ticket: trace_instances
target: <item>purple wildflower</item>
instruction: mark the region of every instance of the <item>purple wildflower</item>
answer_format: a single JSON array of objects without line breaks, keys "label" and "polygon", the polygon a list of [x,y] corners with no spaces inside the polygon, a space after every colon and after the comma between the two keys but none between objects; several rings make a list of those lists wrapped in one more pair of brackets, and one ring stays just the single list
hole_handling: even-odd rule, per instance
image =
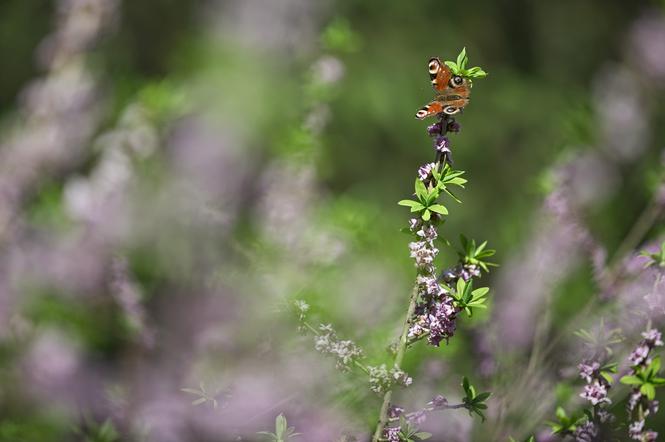
[{"label": "purple wildflower", "polygon": [[600,366],[598,362],[594,361],[590,363],[582,363],[577,366],[580,371],[580,377],[585,380],[586,383],[592,384],[593,378],[597,377]]},{"label": "purple wildflower", "polygon": [[403,414],[404,410],[404,408],[391,404],[388,409],[388,417],[391,419],[397,419]]},{"label": "purple wildflower", "polygon": [[464,264],[461,269],[460,273],[460,277],[464,279],[466,281],[468,281],[474,277],[479,277],[481,274],[480,269],[477,265],[471,264]]},{"label": "purple wildflower", "polygon": [[590,421],[586,421],[585,423],[577,427],[574,433],[575,441],[578,442],[591,442],[596,441],[598,436],[599,430],[596,424]]},{"label": "purple wildflower", "polygon": [[429,163],[420,167],[418,170],[419,179],[424,182],[429,179],[431,175],[433,170],[437,167],[436,163]]},{"label": "purple wildflower", "polygon": [[430,406],[434,408],[435,409],[442,409],[446,407],[448,403],[447,399],[443,396],[441,395],[437,395],[427,404]]},{"label": "purple wildflower", "polygon": [[448,138],[444,136],[438,136],[435,140],[434,146],[436,151],[443,153],[449,153],[451,152],[450,148],[450,144]]},{"label": "purple wildflower", "polygon": [[462,126],[453,119],[450,119],[447,126],[447,131],[453,133],[457,133],[460,131],[461,127]]},{"label": "purple wildflower", "polygon": [[630,354],[629,359],[632,365],[639,365],[643,363],[647,358],[650,351],[650,347],[645,344],[641,344],[636,347]]},{"label": "purple wildflower", "polygon": [[409,243],[410,253],[410,257],[414,258],[416,267],[427,273],[431,273],[433,269],[433,262],[435,257],[438,253],[438,249],[432,246],[426,241],[418,241]]},{"label": "purple wildflower", "polygon": [[445,289],[439,284],[435,277],[429,276],[419,275],[417,278],[417,282],[421,290],[421,295],[430,297],[435,298],[439,298],[446,293]]},{"label": "purple wildflower", "polygon": [[590,401],[592,405],[596,405],[602,403],[606,403],[611,404],[611,400],[607,397],[607,387],[598,381],[593,382],[593,383],[585,385],[584,390],[580,397]]},{"label": "purple wildflower", "polygon": [[428,224],[425,224],[421,229],[416,232],[417,236],[418,236],[430,242],[434,241],[438,236],[438,234],[436,230],[432,225]]},{"label": "purple wildflower", "polygon": [[[642,393],[638,386],[632,390],[628,403],[629,421],[629,435],[632,439],[643,441],[655,441],[657,436],[656,432],[649,430],[644,430],[645,422],[644,418],[657,412],[659,405],[658,401],[652,400]],[[631,374],[634,374],[648,365],[651,361],[649,354],[655,347],[663,345],[661,333],[655,329],[650,329],[642,333],[643,338],[631,354],[629,358],[631,365]]]},{"label": "purple wildflower", "polygon": [[440,135],[442,131],[442,126],[441,122],[437,122],[437,123],[431,125],[427,127],[427,131],[430,136],[436,135]]},{"label": "purple wildflower", "polygon": [[432,345],[439,346],[440,342],[445,339],[446,341],[453,336],[456,328],[456,316],[458,311],[453,305],[452,298],[448,297],[442,302],[436,302],[426,317],[426,320],[429,330],[428,342]]},{"label": "purple wildflower", "polygon": [[660,332],[656,329],[651,329],[642,333],[642,335],[648,345],[651,347],[663,346],[662,336]]},{"label": "purple wildflower", "polygon": [[637,440],[641,440],[642,436],[642,432],[645,424],[645,420],[642,420],[631,423],[629,427],[629,436],[633,439]]},{"label": "purple wildflower", "polygon": [[384,430],[384,437],[387,442],[400,442],[400,436],[399,434],[401,430],[400,426],[395,426],[397,427],[386,427]]}]

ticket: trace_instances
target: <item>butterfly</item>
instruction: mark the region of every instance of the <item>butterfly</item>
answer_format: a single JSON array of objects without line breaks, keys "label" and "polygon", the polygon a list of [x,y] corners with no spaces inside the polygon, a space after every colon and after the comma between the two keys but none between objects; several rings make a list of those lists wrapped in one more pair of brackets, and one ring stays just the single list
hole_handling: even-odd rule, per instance
[{"label": "butterfly", "polygon": [[441,114],[454,115],[464,108],[469,103],[470,90],[471,84],[469,80],[459,75],[455,75],[448,66],[441,62],[440,58],[431,58],[428,63],[428,68],[431,81],[434,89],[438,94],[435,100],[426,105],[417,111],[415,115],[416,119],[423,119],[429,116]]}]

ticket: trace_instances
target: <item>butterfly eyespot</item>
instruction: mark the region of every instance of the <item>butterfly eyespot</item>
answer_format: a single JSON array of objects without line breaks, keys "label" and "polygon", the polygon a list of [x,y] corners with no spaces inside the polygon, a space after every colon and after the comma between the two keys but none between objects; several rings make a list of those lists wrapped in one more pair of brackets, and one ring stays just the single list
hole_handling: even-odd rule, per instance
[{"label": "butterfly eyespot", "polygon": [[450,83],[451,86],[454,87],[460,86],[464,84],[464,78],[460,76],[455,76],[451,78]]},{"label": "butterfly eyespot", "polygon": [[452,115],[458,113],[460,109],[456,107],[452,106],[447,106],[443,108],[443,113],[447,114],[448,115]]},{"label": "butterfly eyespot", "polygon": [[428,66],[429,72],[431,74],[433,74],[437,73],[439,67],[437,62],[433,60],[433,61],[430,62]]},{"label": "butterfly eyespot", "polygon": [[418,119],[422,119],[426,117],[427,115],[427,109],[425,108],[418,110],[415,116]]}]

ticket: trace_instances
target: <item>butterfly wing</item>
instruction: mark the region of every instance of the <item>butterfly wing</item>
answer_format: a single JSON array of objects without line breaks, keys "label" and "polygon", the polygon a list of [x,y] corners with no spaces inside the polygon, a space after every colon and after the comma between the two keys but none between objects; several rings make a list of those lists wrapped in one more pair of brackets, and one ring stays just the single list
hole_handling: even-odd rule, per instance
[{"label": "butterfly wing", "polygon": [[433,101],[417,111],[416,118],[421,119],[442,113],[450,115],[456,114],[468,104],[470,93],[470,84],[467,79],[453,74],[449,67],[442,63],[440,59],[436,58],[430,58],[428,65],[428,70],[433,88],[441,94]]},{"label": "butterfly wing", "polygon": [[468,96],[464,97],[457,95],[450,95],[446,96],[440,96],[434,101],[426,105],[417,111],[415,115],[416,118],[421,120],[427,117],[440,114],[454,115],[464,108],[469,102]]},{"label": "butterfly wing", "polygon": [[439,58],[431,58],[428,63],[428,69],[432,85],[436,92],[443,92],[449,88],[449,84],[452,77],[452,73],[449,67],[442,63]]}]

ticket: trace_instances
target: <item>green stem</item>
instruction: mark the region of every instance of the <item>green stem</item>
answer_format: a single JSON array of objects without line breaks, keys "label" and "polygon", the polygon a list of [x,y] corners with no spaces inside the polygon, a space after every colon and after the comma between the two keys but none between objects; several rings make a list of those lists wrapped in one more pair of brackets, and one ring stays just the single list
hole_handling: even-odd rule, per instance
[{"label": "green stem", "polygon": [[[394,367],[401,370],[401,366],[407,346],[408,341],[407,337],[411,318],[415,310],[416,304],[418,297],[418,287],[417,285],[412,289],[408,310],[403,325],[397,351],[394,362]],[[388,410],[392,394],[392,389],[389,389],[384,395],[377,426],[372,439],[372,442],[379,442],[386,424],[388,421]]]}]

